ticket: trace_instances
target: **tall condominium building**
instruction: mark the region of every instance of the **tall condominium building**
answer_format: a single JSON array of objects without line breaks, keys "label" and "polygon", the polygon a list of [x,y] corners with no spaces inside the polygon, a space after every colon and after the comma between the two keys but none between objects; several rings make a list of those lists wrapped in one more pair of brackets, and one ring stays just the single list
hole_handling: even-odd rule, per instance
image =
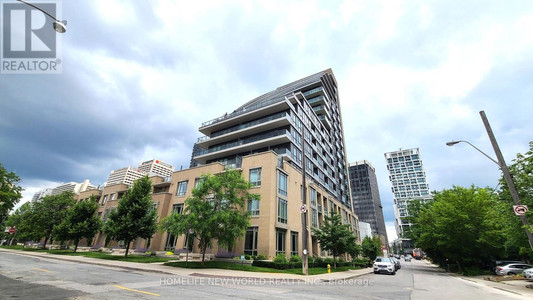
[{"label": "tall condominium building", "polygon": [[138,169],[142,172],[152,175],[159,175],[163,177],[170,177],[174,171],[174,167],[162,161],[154,159],[148,161],[146,161],[139,164],[139,168]]},{"label": "tall condominium building", "polygon": [[120,169],[111,171],[106,184],[107,185],[121,184],[132,185],[134,181],[141,178],[148,174],[143,172],[138,169],[133,167],[126,167]]},{"label": "tall condominium building", "polygon": [[[349,174],[353,205],[354,212],[356,213],[360,221],[370,223],[372,234],[382,236],[387,241],[387,236],[381,201],[380,198],[378,184],[375,169],[368,161],[365,160],[352,163],[349,164]],[[384,244],[388,246],[388,241]]]},{"label": "tall condominium building", "polygon": [[230,167],[241,165],[243,156],[269,151],[273,151],[284,158],[287,162],[299,170],[304,169],[303,156],[305,156],[305,170],[309,179],[347,207],[351,208],[345,148],[337,83],[332,71],[328,69],[280,87],[248,102],[230,113],[204,123],[198,130],[206,136],[198,138],[192,158],[199,166],[215,162],[220,162]]},{"label": "tall condominium building", "polygon": [[52,189],[50,188],[46,188],[44,189],[39,191],[34,194],[32,198],[32,202],[33,202],[37,201],[46,196],[51,195],[52,191]]},{"label": "tall condominium building", "polygon": [[400,238],[404,230],[408,228],[411,224],[404,218],[409,215],[408,208],[409,201],[416,199],[424,201],[432,198],[426,178],[418,147],[412,149],[401,149],[397,151],[389,152],[385,153],[385,157],[387,164],[387,168],[389,172],[389,179],[391,183],[394,202],[395,224],[396,232]]}]

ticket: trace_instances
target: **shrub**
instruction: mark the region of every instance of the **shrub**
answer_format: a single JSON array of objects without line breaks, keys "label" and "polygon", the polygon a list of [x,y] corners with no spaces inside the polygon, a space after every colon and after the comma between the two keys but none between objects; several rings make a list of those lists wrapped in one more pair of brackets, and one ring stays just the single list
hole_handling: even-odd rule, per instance
[{"label": "shrub", "polygon": [[296,255],[292,255],[289,260],[289,262],[302,263],[302,258],[300,256]]},{"label": "shrub", "polygon": [[259,260],[255,260],[252,264],[253,266],[260,267],[270,268],[283,270],[284,269],[291,269],[300,268],[302,267],[301,263],[288,263],[290,262],[280,263],[271,261]]},{"label": "shrub", "polygon": [[323,258],[319,257],[313,257],[313,259],[308,261],[310,262],[308,263],[323,263],[324,259],[323,261]]},{"label": "shrub", "polygon": [[245,259],[248,260],[252,259],[252,256],[249,255],[245,255]]},{"label": "shrub", "polygon": [[286,263],[288,262],[286,256],[283,254],[278,254],[274,259],[273,261],[276,263]]},{"label": "shrub", "polygon": [[233,259],[237,257],[237,259],[240,259],[240,256],[238,254],[231,252],[223,250],[222,251],[218,251],[215,255],[216,258],[229,258]]},{"label": "shrub", "polygon": [[254,260],[254,261],[257,260],[266,260],[267,258],[265,255],[261,254],[260,254],[256,256]]},{"label": "shrub", "polygon": [[174,255],[178,255],[182,253],[187,253],[190,251],[186,248],[182,248],[180,249],[175,249],[174,251]]}]

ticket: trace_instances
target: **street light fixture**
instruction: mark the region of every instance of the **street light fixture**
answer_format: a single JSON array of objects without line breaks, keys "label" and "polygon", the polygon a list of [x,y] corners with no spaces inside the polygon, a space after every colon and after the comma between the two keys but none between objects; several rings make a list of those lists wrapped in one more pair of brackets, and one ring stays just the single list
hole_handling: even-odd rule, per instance
[{"label": "street light fixture", "polygon": [[60,33],[64,33],[66,32],[66,28],[67,22],[68,21],[64,20],[61,21],[55,18],[54,16],[40,8],[32,4],[22,0],[17,0],[17,1],[25,4],[38,10],[42,12],[46,15],[48,16],[56,22],[53,23],[53,27],[56,32]]},{"label": "street light fixture", "polygon": [[501,168],[500,164],[494,159],[469,142],[465,140],[459,140],[457,141],[451,141],[446,143],[447,146],[452,146],[462,142],[469,144],[471,146],[481,153],[495,163]]},{"label": "street light fixture", "polygon": [[[484,111],[479,112],[483,122],[496,155],[498,159],[498,162],[479,149],[467,141],[462,140],[456,141],[447,142],[446,145],[448,146],[452,146],[461,142],[465,142],[473,147],[499,166],[503,174],[503,176],[507,184],[514,203],[516,205],[521,205],[518,193],[514,184],[512,177],[496,140]],[[528,223],[527,217],[524,215],[518,215],[524,227],[531,248],[533,251],[533,234],[529,230],[530,227]]]}]

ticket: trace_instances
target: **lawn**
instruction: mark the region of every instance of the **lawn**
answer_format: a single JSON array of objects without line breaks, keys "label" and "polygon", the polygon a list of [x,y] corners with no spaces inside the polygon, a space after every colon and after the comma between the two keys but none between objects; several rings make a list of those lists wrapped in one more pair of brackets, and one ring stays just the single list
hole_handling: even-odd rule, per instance
[{"label": "lawn", "polygon": [[[186,262],[168,262],[164,265],[175,267],[196,269],[209,268],[221,269],[234,270],[254,272],[277,273],[281,273],[303,275],[301,268],[280,270],[271,268],[259,267],[251,266],[253,265],[235,263],[225,262],[210,261],[206,261],[203,265],[201,262],[189,262],[186,267]],[[308,268],[308,275],[314,275],[323,274],[327,273],[327,268]],[[358,269],[360,268],[346,267],[339,267],[336,269],[332,269],[331,272],[336,272],[347,271],[351,269]]]}]

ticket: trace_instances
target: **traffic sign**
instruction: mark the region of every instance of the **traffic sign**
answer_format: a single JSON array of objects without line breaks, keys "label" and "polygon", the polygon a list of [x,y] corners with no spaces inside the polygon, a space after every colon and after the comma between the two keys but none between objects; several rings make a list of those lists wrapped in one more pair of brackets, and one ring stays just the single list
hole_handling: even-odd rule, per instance
[{"label": "traffic sign", "polygon": [[302,204],[300,208],[300,212],[302,213],[306,213],[307,211],[307,209],[306,204]]},{"label": "traffic sign", "polygon": [[14,234],[16,231],[17,230],[13,227],[12,226],[9,230],[9,231],[10,234]]},{"label": "traffic sign", "polygon": [[528,210],[528,207],[525,205],[513,205],[513,209],[515,213],[515,215],[525,215]]}]

